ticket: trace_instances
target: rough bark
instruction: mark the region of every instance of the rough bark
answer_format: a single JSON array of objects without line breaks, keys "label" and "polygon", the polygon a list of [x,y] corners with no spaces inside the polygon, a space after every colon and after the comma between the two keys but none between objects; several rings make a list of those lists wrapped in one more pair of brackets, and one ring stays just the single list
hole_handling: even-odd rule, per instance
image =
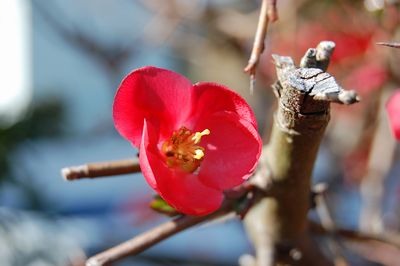
[{"label": "rough bark", "polygon": [[[247,231],[256,248],[256,266],[263,266],[273,265],[284,263],[291,265],[333,265],[319,251],[314,245],[308,233],[308,222],[307,215],[310,208],[311,176],[320,143],[329,120],[330,101],[338,101],[344,103],[357,102],[356,94],[350,94],[346,102],[338,100],[340,95],[346,94],[330,75],[325,72],[330,55],[334,47],[334,42],[323,42],[315,49],[307,52],[302,61],[300,68],[296,68],[291,58],[273,55],[277,71],[278,81],[274,86],[278,101],[278,108],[275,114],[272,132],[269,144],[264,148],[258,171],[255,178],[267,185],[271,192],[269,197],[260,196],[257,203],[249,211],[244,220]],[[317,55],[322,53],[321,49],[331,49],[327,55],[320,60]]]}]

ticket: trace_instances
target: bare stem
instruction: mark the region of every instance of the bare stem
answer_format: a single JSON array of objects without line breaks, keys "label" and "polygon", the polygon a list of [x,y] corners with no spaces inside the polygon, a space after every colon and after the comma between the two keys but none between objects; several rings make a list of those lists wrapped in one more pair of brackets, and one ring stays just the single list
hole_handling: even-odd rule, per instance
[{"label": "bare stem", "polygon": [[250,89],[252,93],[254,84],[255,78],[256,69],[260,59],[260,55],[261,55],[264,49],[264,42],[266,37],[268,26],[269,21],[273,22],[278,19],[276,8],[276,0],[263,0],[261,5],[261,9],[254,41],[254,42],[250,58],[247,65],[243,70],[250,75]]},{"label": "bare stem", "polygon": [[88,259],[86,263],[87,266],[99,266],[106,265],[126,257],[140,253],[165,239],[174,235],[184,230],[206,221],[209,221],[220,217],[232,211],[232,206],[229,202],[225,202],[219,210],[207,216],[186,216],[184,215],[167,222],[156,227],[112,248],[102,252]]},{"label": "bare stem", "polygon": [[375,44],[379,45],[386,46],[394,48],[400,48],[400,43],[396,42],[378,42]]},{"label": "bare stem", "polygon": [[67,167],[62,169],[61,173],[65,180],[71,181],[74,180],[86,178],[93,178],[132,173],[140,172],[139,160],[136,158],[132,159],[127,159],[115,161],[99,162],[85,164],[83,165]]}]

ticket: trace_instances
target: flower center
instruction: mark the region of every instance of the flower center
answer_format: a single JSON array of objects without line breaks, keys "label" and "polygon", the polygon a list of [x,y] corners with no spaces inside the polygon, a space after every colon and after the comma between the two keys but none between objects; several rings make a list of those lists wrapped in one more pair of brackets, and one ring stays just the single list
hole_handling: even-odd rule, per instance
[{"label": "flower center", "polygon": [[169,167],[179,167],[183,170],[187,172],[194,172],[199,166],[205,155],[205,149],[197,144],[198,144],[203,136],[210,134],[210,130],[206,129],[201,132],[197,132],[193,133],[185,127],[182,127],[178,130],[173,132],[172,136],[162,144],[162,153],[166,156],[166,162]]}]

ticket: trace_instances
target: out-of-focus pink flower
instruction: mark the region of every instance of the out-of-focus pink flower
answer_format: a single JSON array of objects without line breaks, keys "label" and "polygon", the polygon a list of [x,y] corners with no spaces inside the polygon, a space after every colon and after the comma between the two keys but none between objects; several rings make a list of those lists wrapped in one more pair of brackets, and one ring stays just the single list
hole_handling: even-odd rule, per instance
[{"label": "out-of-focus pink flower", "polygon": [[358,32],[336,32],[333,34],[325,34],[324,39],[331,40],[335,42],[336,46],[335,51],[332,56],[333,63],[338,63],[343,60],[362,55],[367,52],[371,44],[372,34],[371,32],[366,32],[362,33]]},{"label": "out-of-focus pink flower", "polygon": [[400,140],[400,90],[396,90],[396,92],[391,96],[386,105],[386,108],[389,120],[390,126],[392,130],[394,137],[398,140]]},{"label": "out-of-focus pink flower", "polygon": [[354,88],[359,92],[363,94],[367,94],[377,89],[380,89],[386,81],[388,77],[387,71],[385,67],[379,64],[369,63],[358,68],[352,71],[348,76],[344,83],[346,88]]},{"label": "out-of-focus pink flower", "polygon": [[139,154],[142,173],[149,184],[169,204],[180,212],[191,215],[204,215],[219,209],[223,199],[223,191],[239,185],[250,176],[257,164],[262,146],[254,115],[247,103],[239,95],[225,87],[214,83],[198,83],[193,85],[188,79],[174,72],[154,67],[144,67],[129,74],[120,85],[114,101],[113,114],[115,125],[120,134],[141,150]]},{"label": "out-of-focus pink flower", "polygon": [[370,49],[372,44],[371,42],[375,28],[371,26],[367,29],[358,28],[354,28],[354,26],[347,26],[347,31],[342,31],[346,26],[334,28],[330,29],[319,24],[313,23],[305,23],[298,28],[294,41],[292,35],[284,35],[285,33],[277,37],[279,45],[274,47],[272,53],[287,54],[289,50],[291,54],[295,53],[297,58],[301,58],[306,50],[311,47],[315,47],[320,42],[324,40],[334,41],[336,45],[335,50],[332,56],[331,60],[333,64],[340,63],[362,56]]},{"label": "out-of-focus pink flower", "polygon": [[[331,60],[333,64],[340,63],[345,60],[352,59],[365,54],[370,47],[374,28],[368,28],[366,31],[359,28],[349,27],[345,28],[345,25],[339,26],[337,28],[329,29],[321,25],[313,23],[308,23],[299,29],[298,37],[299,39],[299,52],[302,53],[311,47],[315,47],[320,41],[327,40],[335,42],[336,46],[333,54]],[[343,29],[347,29],[347,31],[343,31]]]}]

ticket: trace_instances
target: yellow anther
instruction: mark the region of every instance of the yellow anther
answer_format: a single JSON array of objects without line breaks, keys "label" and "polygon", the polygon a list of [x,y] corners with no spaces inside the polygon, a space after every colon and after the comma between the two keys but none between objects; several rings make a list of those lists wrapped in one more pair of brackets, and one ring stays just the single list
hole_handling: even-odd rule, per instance
[{"label": "yellow anther", "polygon": [[194,154],[193,158],[199,160],[203,158],[204,157],[204,153],[203,150],[199,149],[196,149],[195,152],[195,156]]},{"label": "yellow anther", "polygon": [[[201,132],[196,132],[192,138],[192,139],[196,145],[197,144],[198,144],[203,136],[208,135],[210,134],[210,130],[208,129],[206,129]],[[203,154],[201,157],[202,157],[205,155]],[[196,156],[195,158],[197,159]]]},{"label": "yellow anther", "polygon": [[178,167],[184,171],[192,173],[196,171],[199,167],[201,163],[205,156],[205,151],[204,147],[200,146],[199,143],[202,137],[210,134],[210,130],[206,129],[201,132],[196,132],[194,133],[185,127],[182,127],[178,130],[173,132],[171,137],[165,141],[162,145],[161,150],[165,157],[165,161],[169,168],[173,168]]}]

